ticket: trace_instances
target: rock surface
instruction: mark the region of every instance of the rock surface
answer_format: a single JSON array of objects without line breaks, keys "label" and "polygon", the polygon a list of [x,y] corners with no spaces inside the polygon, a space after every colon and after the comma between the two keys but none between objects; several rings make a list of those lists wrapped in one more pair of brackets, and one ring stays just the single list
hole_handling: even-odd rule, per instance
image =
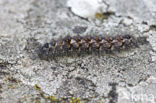
[{"label": "rock surface", "polygon": [[[93,18],[84,18],[80,15],[76,15],[67,5],[68,0],[1,0],[0,3],[0,74],[0,103],[44,103],[56,102],[87,103],[155,103],[156,101],[156,41],[156,1],[154,0],[110,0],[109,1],[103,0],[102,4],[107,6],[102,14],[98,14]],[[137,48],[112,55],[107,54],[99,57],[90,55],[82,57],[68,57],[60,58],[57,60],[46,61],[39,58],[36,51],[42,45],[52,39],[56,39],[61,36],[72,35],[72,36],[77,34],[82,35],[95,35],[93,34],[103,35],[131,34],[137,37],[142,37],[146,36],[149,43],[145,43]]]}]

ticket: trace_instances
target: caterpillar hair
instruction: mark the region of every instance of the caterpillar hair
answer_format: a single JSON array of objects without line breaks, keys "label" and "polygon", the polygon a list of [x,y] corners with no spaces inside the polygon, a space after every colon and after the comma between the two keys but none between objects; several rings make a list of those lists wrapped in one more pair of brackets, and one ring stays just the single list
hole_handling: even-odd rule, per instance
[{"label": "caterpillar hair", "polygon": [[131,48],[138,47],[138,42],[139,40],[132,36],[133,35],[120,35],[112,37],[110,36],[102,36],[96,35],[92,36],[88,35],[84,36],[79,36],[79,35],[71,37],[69,35],[63,38],[59,38],[58,40],[53,40],[49,43],[45,43],[39,50],[39,52],[38,54],[40,58],[45,59],[51,59],[57,57],[70,56],[77,55],[75,56],[80,56],[84,54],[98,54],[96,55],[107,53],[111,53],[115,51],[118,51],[127,50]]}]

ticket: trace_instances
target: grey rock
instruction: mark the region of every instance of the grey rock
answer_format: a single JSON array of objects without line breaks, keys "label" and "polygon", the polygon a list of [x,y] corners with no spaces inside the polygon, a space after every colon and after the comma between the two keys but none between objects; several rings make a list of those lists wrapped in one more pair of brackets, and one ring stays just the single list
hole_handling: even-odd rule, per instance
[{"label": "grey rock", "polygon": [[[92,20],[88,19],[84,19],[72,13],[72,12],[66,5],[67,0],[4,0],[0,2],[0,52],[0,103],[13,103],[11,102],[20,103],[27,103],[40,101],[41,102],[52,102],[61,100],[70,102],[70,101],[74,100],[70,98],[80,98],[75,100],[84,102],[85,103],[116,103],[139,103],[141,99],[141,103],[147,103],[150,97],[154,102],[153,97],[156,97],[155,91],[156,63],[156,56],[155,43],[156,39],[155,35],[156,29],[155,30],[156,20],[156,4],[155,0],[143,0],[145,1],[131,0],[127,1],[123,0],[111,0],[104,2],[108,7],[106,12],[114,12],[113,14],[109,15],[107,19],[100,21],[96,19]],[[127,34],[131,34],[136,37],[147,37],[148,43],[143,43],[137,48],[121,52],[116,52],[113,54],[105,54],[99,57],[95,55],[88,55],[81,57],[64,57],[49,61],[43,60],[40,59],[37,54],[37,50],[45,43],[49,42],[53,39],[55,39],[69,35],[73,36],[78,34],[81,35],[107,35],[112,36],[120,34],[122,35]],[[147,96],[146,100],[141,98],[142,94],[148,95]],[[123,97],[122,93],[126,93],[126,98]],[[113,87],[110,83],[118,84]],[[136,96],[140,97],[137,99],[134,97]]]}]

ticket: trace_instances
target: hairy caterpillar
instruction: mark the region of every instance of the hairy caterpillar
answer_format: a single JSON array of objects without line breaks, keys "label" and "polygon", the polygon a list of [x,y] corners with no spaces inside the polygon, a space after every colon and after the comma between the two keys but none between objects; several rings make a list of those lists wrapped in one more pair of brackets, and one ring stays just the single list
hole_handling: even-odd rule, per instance
[{"label": "hairy caterpillar", "polygon": [[128,35],[128,34],[126,35],[120,35],[112,37],[110,36],[97,36],[99,35],[91,36],[88,35],[84,36],[79,36],[79,35],[71,37],[72,36],[67,36],[63,38],[59,38],[58,40],[53,40],[49,43],[44,44],[40,49],[38,55],[39,53],[39,57],[40,57],[43,59],[49,59],[57,57],[68,56],[74,56],[72,55],[80,56],[84,54],[96,54],[111,53],[115,51],[117,51],[126,50],[135,47],[139,46],[138,45],[138,39],[134,38],[132,35]]}]

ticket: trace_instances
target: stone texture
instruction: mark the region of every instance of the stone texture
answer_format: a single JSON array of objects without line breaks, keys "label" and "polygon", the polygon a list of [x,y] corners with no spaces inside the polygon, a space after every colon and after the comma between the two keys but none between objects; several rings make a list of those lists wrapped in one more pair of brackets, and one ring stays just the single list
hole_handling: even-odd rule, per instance
[{"label": "stone texture", "polygon": [[[103,1],[103,5],[107,5],[107,9],[101,17],[104,19],[93,18],[95,19],[85,19],[75,14],[68,8],[67,4],[68,0],[4,0],[0,2],[0,52],[0,103],[21,103],[39,102],[43,103],[52,102],[71,102],[97,103],[152,103],[156,102],[155,86],[156,70],[156,42],[156,17],[156,4],[155,0],[122,0],[114,1],[116,0]],[[56,61],[54,60],[50,61],[42,60],[38,57],[36,52],[41,45],[48,42],[52,39],[56,39],[61,36],[70,35],[85,35],[87,34],[92,35],[96,34],[101,35],[107,35],[128,34],[126,33],[139,37],[146,36],[149,43],[146,43],[137,48],[131,50],[113,54],[111,55],[107,54],[99,57],[97,56],[90,55],[82,57],[72,57],[60,58]],[[103,16],[107,16],[107,18],[103,18]],[[145,99],[141,97],[145,95]]]}]

